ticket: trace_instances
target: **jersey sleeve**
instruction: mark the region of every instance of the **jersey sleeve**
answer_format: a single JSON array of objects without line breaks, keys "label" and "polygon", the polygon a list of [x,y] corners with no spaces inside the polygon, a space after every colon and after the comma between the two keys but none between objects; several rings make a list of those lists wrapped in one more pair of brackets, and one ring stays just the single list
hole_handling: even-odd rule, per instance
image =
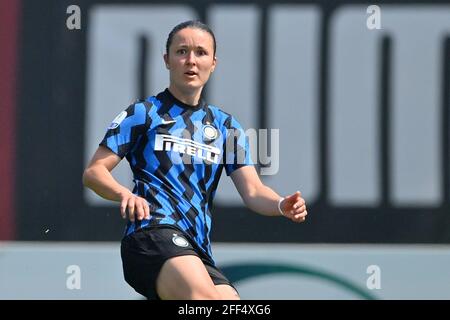
[{"label": "jersey sleeve", "polygon": [[231,173],[240,168],[249,165],[254,165],[251,156],[249,141],[248,137],[245,134],[244,130],[239,122],[232,116],[230,116],[225,123],[225,125],[227,132],[225,142],[224,151],[224,155],[225,163],[224,165],[226,173],[229,176]]},{"label": "jersey sleeve", "polygon": [[125,157],[130,151],[136,143],[141,135],[146,133],[149,128],[150,128],[152,120],[150,116],[150,109],[152,108],[152,104],[148,102],[139,102],[131,105],[125,110],[118,115],[116,117],[109,126],[103,139],[99,145],[109,149],[121,158]]}]

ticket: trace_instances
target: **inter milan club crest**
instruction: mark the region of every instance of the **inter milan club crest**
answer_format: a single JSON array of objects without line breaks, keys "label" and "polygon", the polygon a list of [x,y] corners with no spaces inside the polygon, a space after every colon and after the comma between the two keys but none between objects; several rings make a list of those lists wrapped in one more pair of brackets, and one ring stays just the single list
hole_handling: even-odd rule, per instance
[{"label": "inter milan club crest", "polygon": [[209,124],[207,124],[203,126],[203,139],[205,142],[212,141],[216,139],[218,135],[218,133],[217,129],[213,126]]},{"label": "inter milan club crest", "polygon": [[174,233],[173,236],[172,240],[174,244],[180,247],[188,247],[189,245],[188,241],[184,238]]}]

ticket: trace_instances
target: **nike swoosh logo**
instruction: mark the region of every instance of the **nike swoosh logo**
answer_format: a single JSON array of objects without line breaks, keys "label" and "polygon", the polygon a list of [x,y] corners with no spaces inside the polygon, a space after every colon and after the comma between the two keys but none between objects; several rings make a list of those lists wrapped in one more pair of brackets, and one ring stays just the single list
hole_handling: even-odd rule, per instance
[{"label": "nike swoosh logo", "polygon": [[163,124],[169,124],[174,123],[177,121],[175,120],[166,120],[162,119],[161,122]]}]

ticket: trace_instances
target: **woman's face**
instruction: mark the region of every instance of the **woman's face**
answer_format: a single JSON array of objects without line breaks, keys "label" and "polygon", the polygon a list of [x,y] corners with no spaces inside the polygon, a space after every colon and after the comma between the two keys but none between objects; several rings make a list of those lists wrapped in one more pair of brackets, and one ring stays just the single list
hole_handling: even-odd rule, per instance
[{"label": "woman's face", "polygon": [[214,49],[213,38],[208,32],[195,28],[186,28],[177,32],[174,36],[171,44],[169,48],[169,55],[165,54],[164,58],[167,67],[170,71],[170,78],[171,86],[175,86],[177,89],[186,94],[192,94],[196,91],[201,90],[208,80],[216,65],[216,58],[214,55]]}]

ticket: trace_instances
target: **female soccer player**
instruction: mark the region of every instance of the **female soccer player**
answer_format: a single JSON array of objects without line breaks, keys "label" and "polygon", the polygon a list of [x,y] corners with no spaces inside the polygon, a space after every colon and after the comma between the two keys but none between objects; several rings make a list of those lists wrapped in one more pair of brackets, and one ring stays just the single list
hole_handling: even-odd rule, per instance
[{"label": "female soccer player", "polygon": [[[211,224],[211,206],[223,168],[231,178],[246,206],[258,213],[269,216],[284,216],[295,222],[304,222],[307,214],[305,202],[299,191],[283,198],[261,182],[251,160],[248,143],[242,127],[234,117],[217,107],[206,104],[201,98],[202,90],[217,65],[215,36],[208,26],[198,21],[187,21],[176,26],[168,36],[164,60],[170,75],[170,86],[163,92],[131,105],[114,119],[83,175],[83,183],[103,198],[120,202],[120,211],[123,218],[128,218],[127,228],[121,244],[121,254],[125,280],[139,293],[151,299],[239,299],[239,295],[230,282],[215,265],[211,252],[210,236]],[[110,173],[124,157],[128,159],[134,178],[135,186],[132,192],[117,182]]]}]

